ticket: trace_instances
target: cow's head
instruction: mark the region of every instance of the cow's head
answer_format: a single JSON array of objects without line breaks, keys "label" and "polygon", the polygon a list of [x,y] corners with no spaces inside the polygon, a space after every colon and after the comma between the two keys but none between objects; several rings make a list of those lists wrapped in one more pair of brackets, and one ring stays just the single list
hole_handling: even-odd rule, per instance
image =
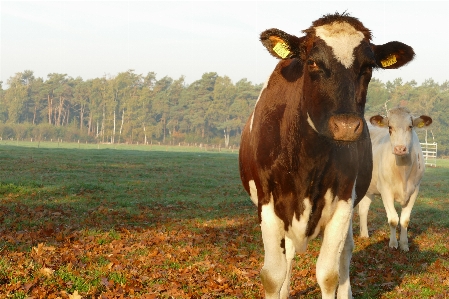
[{"label": "cow's head", "polygon": [[401,156],[409,154],[412,143],[412,132],[414,128],[423,128],[428,126],[432,123],[432,119],[428,116],[422,115],[419,117],[413,117],[407,108],[403,107],[400,107],[389,110],[387,117],[376,115],[370,118],[370,122],[375,126],[389,130],[392,153],[398,156]]},{"label": "cow's head", "polygon": [[[260,38],[262,43],[274,57],[285,60],[294,60],[295,63],[288,64],[289,68],[297,68],[295,72],[287,69],[283,74],[288,81],[297,80],[302,77],[304,81],[301,99],[301,115],[306,119],[309,126],[319,134],[339,141],[353,141],[358,139],[364,128],[364,122],[363,118],[368,84],[371,78],[372,70],[376,68],[389,69],[399,68],[413,59],[414,53],[412,48],[400,42],[392,42],[382,45],[375,45],[371,43],[371,32],[357,19],[344,14],[326,15],[314,22],[310,28],[303,31],[306,35],[300,38],[286,33],[278,29],[270,29],[263,32]],[[298,75],[291,76],[292,72]]]}]

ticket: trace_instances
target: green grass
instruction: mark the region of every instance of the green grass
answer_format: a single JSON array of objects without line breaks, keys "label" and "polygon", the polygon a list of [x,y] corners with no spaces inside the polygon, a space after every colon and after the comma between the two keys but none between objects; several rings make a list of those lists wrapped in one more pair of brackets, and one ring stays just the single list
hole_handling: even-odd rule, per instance
[{"label": "green grass", "polygon": [[[87,214],[97,216],[103,212],[112,212],[120,215],[120,219],[123,223],[132,224],[136,215],[150,207],[166,208],[168,215],[175,217],[194,217],[209,218],[214,217],[219,211],[220,207],[228,204],[248,206],[248,202],[237,179],[229,180],[236,176],[236,153],[219,153],[201,152],[196,148],[191,148],[195,152],[157,151],[166,147],[134,146],[116,146],[117,149],[111,148],[96,149],[87,144],[84,149],[71,148],[71,144],[63,144],[69,148],[53,148],[54,143],[41,143],[40,148],[33,148],[29,143],[22,147],[0,145],[0,158],[8,162],[0,165],[2,176],[0,184],[0,193],[12,206],[27,209],[32,209],[42,206],[57,213],[85,216]],[[9,221],[19,226],[37,226],[42,224],[42,216],[21,221]],[[209,213],[204,217],[204,211],[196,211],[198,206],[206,207]],[[20,195],[20,201],[13,200]],[[100,222],[93,227],[102,226]],[[234,199],[229,203],[229,196]]]},{"label": "green grass", "polygon": [[[98,298],[100,294],[126,292],[137,298],[145,294],[159,294],[159,298],[188,298],[188,293],[199,297],[210,293],[215,298],[259,298],[263,292],[258,274],[263,262],[263,245],[257,219],[257,211],[242,188],[238,173],[237,150],[206,151],[197,147],[69,144],[18,142],[0,141],[0,293],[8,293],[8,298],[47,297],[50,293],[63,297],[77,291],[86,298]],[[358,239],[358,217],[354,218],[355,249],[351,266],[352,285],[355,298],[433,298],[440,294],[448,294],[449,280],[444,280],[443,274],[449,271],[448,255],[449,223],[449,160],[438,160],[436,168],[427,167],[418,199],[412,213],[409,231],[410,253],[388,249],[388,226],[383,206],[379,199],[374,201],[370,210],[369,226],[372,237],[368,240]],[[318,238],[309,243],[307,253],[296,256],[293,271],[292,292],[297,294],[296,298],[319,298],[320,294],[315,277],[315,265],[322,240]],[[54,274],[46,278],[40,271],[45,267],[54,270]],[[35,251],[39,244],[46,244],[42,252]]]}]

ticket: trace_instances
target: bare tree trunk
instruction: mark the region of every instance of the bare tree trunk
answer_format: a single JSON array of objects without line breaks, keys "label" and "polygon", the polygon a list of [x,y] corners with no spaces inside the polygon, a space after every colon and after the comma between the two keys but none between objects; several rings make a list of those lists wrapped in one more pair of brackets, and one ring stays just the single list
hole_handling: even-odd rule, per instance
[{"label": "bare tree trunk", "polygon": [[66,119],[66,123],[67,125],[69,124],[70,114],[70,102],[67,106],[66,112],[67,111],[66,115],[67,115]]},{"label": "bare tree trunk", "polygon": [[48,95],[48,116],[49,124],[52,124],[51,117],[52,119],[52,98],[51,100],[50,95]]},{"label": "bare tree trunk", "polygon": [[121,142],[121,138],[122,130],[124,122],[124,109],[123,107],[122,113],[122,117],[120,129],[119,134],[119,143]]},{"label": "bare tree trunk", "polygon": [[226,149],[229,145],[229,138],[230,136],[229,135],[231,134],[227,133],[227,129],[224,130],[225,145]]},{"label": "bare tree trunk", "polygon": [[57,120],[57,113],[56,108],[53,108],[52,114],[53,116],[53,123],[56,127],[58,125]]},{"label": "bare tree trunk", "polygon": [[146,146],[147,142],[147,138],[145,124],[143,123],[144,138],[144,143]]},{"label": "bare tree trunk", "polygon": [[388,114],[388,108],[387,103],[391,101],[390,100],[386,100],[384,104],[384,107],[386,115]]},{"label": "bare tree trunk", "polygon": [[63,105],[64,99],[61,95],[60,97],[60,100],[58,112],[58,116],[56,124],[58,126],[62,125],[61,124],[61,117]]},{"label": "bare tree trunk", "polygon": [[89,135],[91,134],[93,130],[92,125],[92,116],[93,115],[89,114],[88,129],[88,135]]},{"label": "bare tree trunk", "polygon": [[163,142],[165,145],[166,133],[166,119],[164,116],[163,121]]},{"label": "bare tree trunk", "polygon": [[36,104],[34,108],[33,120],[32,124],[35,125],[35,122],[37,110]]},{"label": "bare tree trunk", "polygon": [[85,106],[83,103],[80,108],[80,131],[82,131],[83,127],[83,122],[84,112]]},{"label": "bare tree trunk", "polygon": [[104,132],[105,126],[104,128],[105,120],[105,105],[103,105],[103,116],[102,120],[101,129],[102,142],[104,142]]},{"label": "bare tree trunk", "polygon": [[66,120],[66,118],[67,112],[64,112],[61,123],[61,126],[63,126],[63,125]]},{"label": "bare tree trunk", "polygon": [[111,142],[113,145],[115,141],[116,123],[116,112],[114,108],[113,121],[113,131],[112,135]]}]

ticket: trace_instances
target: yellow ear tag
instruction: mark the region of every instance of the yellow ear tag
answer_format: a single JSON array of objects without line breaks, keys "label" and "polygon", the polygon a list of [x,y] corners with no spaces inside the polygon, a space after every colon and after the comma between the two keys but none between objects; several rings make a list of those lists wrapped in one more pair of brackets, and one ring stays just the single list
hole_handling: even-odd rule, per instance
[{"label": "yellow ear tag", "polygon": [[273,49],[274,52],[280,56],[280,57],[284,59],[285,58],[290,54],[290,51],[288,47],[285,43],[278,42]]},{"label": "yellow ear tag", "polygon": [[382,67],[387,67],[392,65],[396,63],[397,61],[396,56],[393,54],[392,54],[386,58],[387,59],[381,61]]},{"label": "yellow ear tag", "polygon": [[419,122],[421,123],[418,123],[417,127],[420,128],[424,127],[425,123],[423,122]]}]

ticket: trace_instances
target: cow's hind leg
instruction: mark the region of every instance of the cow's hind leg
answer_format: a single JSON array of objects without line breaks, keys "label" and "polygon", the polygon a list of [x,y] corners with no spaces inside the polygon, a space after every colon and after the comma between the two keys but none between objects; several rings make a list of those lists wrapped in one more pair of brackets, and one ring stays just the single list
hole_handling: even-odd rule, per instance
[{"label": "cow's hind leg", "polygon": [[363,237],[367,238],[369,237],[367,220],[369,211],[370,205],[373,199],[374,195],[370,194],[371,195],[367,195],[359,202],[358,206],[359,208],[360,228],[360,236]]},{"label": "cow's hind leg", "polygon": [[400,235],[400,239],[399,243],[400,249],[406,252],[409,251],[407,232],[408,226],[410,219],[410,215],[416,199],[419,191],[419,185],[415,190],[413,194],[411,196],[408,202],[404,205],[402,205],[402,209],[400,219],[400,224],[401,228]]},{"label": "cow's hind leg", "polygon": [[[270,299],[284,299],[288,298],[288,286],[283,289],[284,282],[290,278],[287,278],[288,270],[288,264],[286,256],[287,248],[290,249],[291,244],[291,240],[286,241],[283,221],[275,215],[273,199],[271,198],[270,203],[262,206],[261,215],[261,228],[265,252],[264,265],[260,273],[262,282],[265,292],[265,298]],[[283,297],[281,297],[281,288],[283,292]],[[289,249],[288,252],[291,254]]]},{"label": "cow's hind leg", "polygon": [[[351,250],[352,236],[348,237],[352,214],[352,206],[353,204],[351,200],[345,201],[339,200],[334,214],[324,230],[324,235],[319,257],[317,262],[316,269],[317,280],[321,290],[323,299],[334,298],[337,287],[340,283],[338,294],[338,298],[351,298],[351,294],[349,278],[349,266],[350,256],[347,256],[348,250]],[[340,258],[343,253],[345,256],[341,262]],[[339,265],[342,261],[346,265]],[[339,271],[345,271],[345,273],[339,273]]]},{"label": "cow's hind leg", "polygon": [[280,294],[280,298],[289,298],[290,282],[292,267],[292,262],[296,252],[294,244],[292,240],[286,236],[285,237],[285,254],[287,265],[287,270],[286,277],[282,286]]}]

